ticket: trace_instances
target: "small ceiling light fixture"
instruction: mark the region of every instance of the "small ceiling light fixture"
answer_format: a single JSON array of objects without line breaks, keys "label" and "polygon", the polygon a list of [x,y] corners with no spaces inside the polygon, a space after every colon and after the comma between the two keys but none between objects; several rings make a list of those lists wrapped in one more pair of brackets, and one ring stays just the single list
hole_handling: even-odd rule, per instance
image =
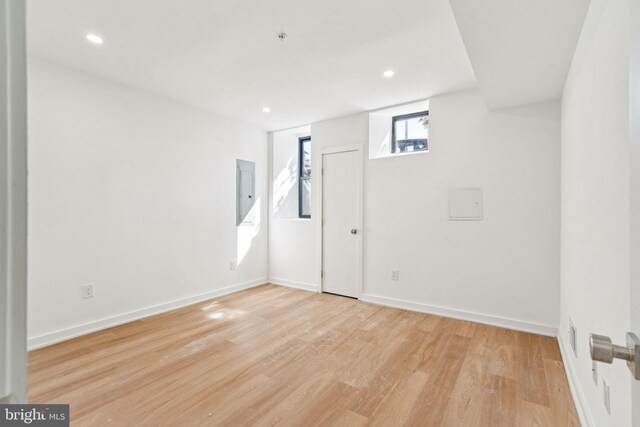
[{"label": "small ceiling light fixture", "polygon": [[271,112],[271,108],[267,107],[263,107],[262,110],[265,113],[269,113]]},{"label": "small ceiling light fixture", "polygon": [[87,34],[86,37],[89,42],[100,45],[104,42],[103,38],[97,35],[93,34]]},{"label": "small ceiling light fixture", "polygon": [[383,75],[384,77],[389,78],[394,76],[395,74],[396,73],[392,70],[388,70],[383,73]]},{"label": "small ceiling light fixture", "polygon": [[283,41],[288,37],[286,33],[282,32],[281,32],[277,34],[278,39],[281,41]]}]

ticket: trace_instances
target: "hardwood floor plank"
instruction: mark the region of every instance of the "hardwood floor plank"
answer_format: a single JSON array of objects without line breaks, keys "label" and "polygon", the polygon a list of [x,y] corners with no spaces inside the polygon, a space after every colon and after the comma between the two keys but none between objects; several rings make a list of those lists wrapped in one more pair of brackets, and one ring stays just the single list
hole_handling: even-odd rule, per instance
[{"label": "hardwood floor plank", "polygon": [[529,334],[521,333],[517,335],[517,356],[516,361],[518,381],[518,394],[521,399],[534,403],[548,407],[549,401],[546,378],[540,342],[540,336]]},{"label": "hardwood floor plank", "polygon": [[518,399],[517,404],[517,421],[516,425],[519,427],[546,427],[558,425],[554,420],[551,408],[524,400]]},{"label": "hardwood floor plank", "polygon": [[397,340],[387,341],[386,345],[393,350],[381,363],[379,367],[373,371],[365,387],[361,387],[355,400],[354,404],[350,409],[355,412],[368,418],[372,417],[378,409],[384,400],[395,386],[397,382],[403,380],[403,377],[410,374],[409,370],[404,366],[403,361],[411,359],[411,355],[415,353],[424,344],[420,342],[403,339],[395,339]]},{"label": "hardwood floor plank", "polygon": [[477,330],[481,325],[467,321],[448,318],[442,318],[440,320],[436,330],[450,334],[458,335],[463,337],[472,338],[475,336]]},{"label": "hardwood floor plank", "polygon": [[517,386],[516,381],[492,374],[486,370],[487,362],[482,356],[477,356],[473,353],[468,353],[463,364],[443,419],[442,425],[447,426],[515,426],[516,414],[516,394]]},{"label": "hardwood floor plank", "polygon": [[398,381],[371,418],[371,426],[387,426],[399,424],[403,424],[405,420],[409,419],[413,407],[420,394],[426,385],[428,380],[428,375],[420,371],[416,371],[403,377]]},{"label": "hardwood floor plank", "polygon": [[439,353],[433,363],[422,368],[429,376],[428,386],[424,387],[421,394],[416,400],[414,407],[405,425],[413,425],[417,426],[424,425],[436,426],[441,425],[447,407],[465,359],[470,339],[456,335],[443,335],[441,339],[441,345]]},{"label": "hardwood floor plank", "polygon": [[318,294],[272,285],[265,285],[87,335],[29,353],[29,401],[44,403],[70,403],[72,425],[237,426],[336,426],[393,425],[440,426],[579,425],[555,339],[420,313],[373,305],[332,295]]},{"label": "hardwood floor plank", "polygon": [[[329,417],[321,421],[317,426],[320,427],[363,427],[369,425],[370,421],[369,419],[363,416],[348,410],[343,410],[339,411],[332,411]],[[311,426],[315,425],[312,422]]]},{"label": "hardwood floor plank", "polygon": [[489,373],[511,379],[518,380],[518,346],[517,339],[519,332],[509,330],[485,325],[479,325],[469,347],[469,352],[485,362],[484,369]]},{"label": "hardwood floor plank", "polygon": [[542,355],[544,359],[552,360],[561,362],[562,358],[559,347],[558,342],[556,338],[548,337],[543,337],[539,337],[542,351]]},{"label": "hardwood floor plank", "polygon": [[563,362],[551,359],[544,360],[544,366],[547,379],[548,391],[550,398],[550,403],[554,421],[557,426],[574,426],[579,427],[580,423],[578,417],[574,404],[571,398],[571,394],[565,372]]}]

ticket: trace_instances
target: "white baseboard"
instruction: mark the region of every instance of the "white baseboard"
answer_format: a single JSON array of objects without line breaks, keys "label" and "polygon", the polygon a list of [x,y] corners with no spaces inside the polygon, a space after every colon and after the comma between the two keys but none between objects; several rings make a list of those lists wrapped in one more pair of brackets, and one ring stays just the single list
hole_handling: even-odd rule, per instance
[{"label": "white baseboard", "polygon": [[229,294],[261,285],[268,282],[267,278],[261,278],[251,281],[234,285],[197,295],[126,313],[68,328],[56,331],[42,335],[28,338],[28,350],[32,350],[44,347],[73,338],[116,326],[197,303],[213,298]]},{"label": "white baseboard", "polygon": [[303,290],[315,292],[318,292],[318,286],[313,284],[306,283],[293,281],[274,277],[269,278],[269,283]]},{"label": "white baseboard", "polygon": [[564,341],[561,335],[558,335],[558,342],[570,389],[577,412],[582,426],[587,427],[593,427],[596,425],[587,406],[585,397],[576,379],[575,369],[572,357],[573,353],[565,346]]},{"label": "white baseboard", "polygon": [[457,319],[464,320],[520,331],[555,337],[557,336],[557,327],[552,326],[496,316],[477,313],[461,310],[418,303],[397,299],[372,295],[368,294],[364,294],[359,297],[361,301],[398,308],[442,316]]}]

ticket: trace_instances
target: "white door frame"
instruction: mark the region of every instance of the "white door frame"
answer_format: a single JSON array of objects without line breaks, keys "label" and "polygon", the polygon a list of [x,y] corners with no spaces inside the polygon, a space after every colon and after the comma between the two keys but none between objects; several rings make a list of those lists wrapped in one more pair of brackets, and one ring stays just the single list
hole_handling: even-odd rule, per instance
[{"label": "white door frame", "polygon": [[323,292],[323,280],[322,276],[323,262],[323,222],[324,218],[323,199],[323,163],[324,155],[355,151],[358,155],[356,175],[358,180],[357,185],[356,208],[357,209],[356,216],[358,222],[355,226],[358,231],[356,238],[358,239],[356,260],[357,264],[357,270],[356,296],[359,300],[363,292],[363,241],[364,243],[363,228],[364,220],[363,215],[364,199],[363,195],[364,191],[364,150],[365,144],[354,144],[323,148],[320,154],[319,165],[320,172],[317,198],[319,201],[319,208],[316,212],[320,212],[320,219],[317,223],[316,231],[319,244],[319,249],[317,255],[317,263],[318,269],[317,274],[318,292]]},{"label": "white door frame", "polygon": [[0,402],[26,402],[27,382],[26,322],[27,254],[27,147],[26,40],[25,2],[21,0],[0,0],[0,48],[3,52],[0,56],[0,331]]},{"label": "white door frame", "polygon": [[[631,0],[630,23],[629,65],[629,102],[630,146],[630,232],[630,268],[630,331],[640,336],[640,316],[638,304],[640,300],[640,157],[640,2]],[[640,426],[640,381],[631,379],[632,417],[632,426]]]}]

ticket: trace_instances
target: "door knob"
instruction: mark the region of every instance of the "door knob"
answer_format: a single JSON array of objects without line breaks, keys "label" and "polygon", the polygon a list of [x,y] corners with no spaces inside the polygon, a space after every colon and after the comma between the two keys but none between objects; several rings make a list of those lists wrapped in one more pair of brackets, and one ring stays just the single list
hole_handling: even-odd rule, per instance
[{"label": "door knob", "polygon": [[592,360],[607,363],[612,363],[615,358],[625,360],[635,379],[640,380],[640,340],[635,334],[628,332],[626,336],[626,346],[614,345],[609,337],[595,334],[590,334],[590,352]]},{"label": "door knob", "polygon": [[357,229],[353,228],[355,229],[351,229],[351,234],[355,234],[353,235],[357,234]]}]

